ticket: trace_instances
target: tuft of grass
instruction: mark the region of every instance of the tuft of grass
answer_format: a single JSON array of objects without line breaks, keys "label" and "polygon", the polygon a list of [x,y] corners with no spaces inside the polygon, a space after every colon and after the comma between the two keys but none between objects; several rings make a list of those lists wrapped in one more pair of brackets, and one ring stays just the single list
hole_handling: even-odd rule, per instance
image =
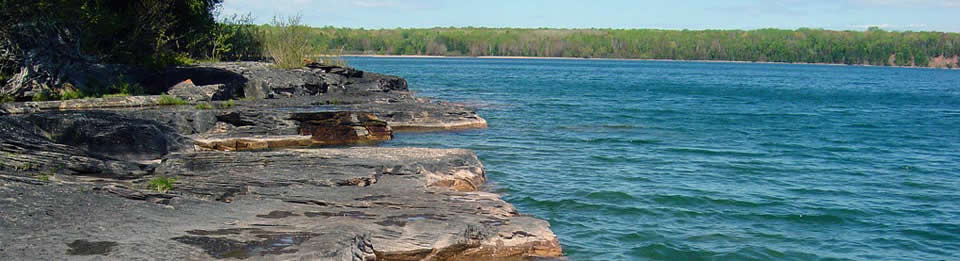
[{"label": "tuft of grass", "polygon": [[158,105],[183,105],[188,104],[188,102],[182,99],[173,96],[165,95],[161,95],[157,101]]},{"label": "tuft of grass", "polygon": [[266,54],[273,59],[275,66],[286,69],[299,68],[304,66],[304,60],[309,57],[315,49],[311,43],[309,36],[311,30],[309,27],[302,24],[300,15],[289,17],[281,17],[277,16],[273,18],[272,26],[266,32],[264,41]]},{"label": "tuft of grass", "polygon": [[233,99],[217,104],[217,107],[221,109],[228,109],[233,108],[236,104],[236,103]]},{"label": "tuft of grass", "polygon": [[151,189],[161,193],[165,193],[173,189],[176,181],[175,179],[166,177],[158,177],[151,179],[148,185]]},{"label": "tuft of grass", "polygon": [[115,94],[111,94],[103,95],[102,98],[106,98],[121,97],[126,97],[131,96],[131,95],[123,93],[117,93]]},{"label": "tuft of grass", "polygon": [[[110,95],[123,95],[119,97],[130,96],[135,96],[142,95],[146,93],[145,89],[137,83],[131,83],[122,79],[118,79],[108,88],[114,93]],[[105,97],[108,95],[104,95]]]},{"label": "tuft of grass", "polygon": [[196,109],[201,110],[208,110],[213,109],[213,106],[208,103],[198,103],[195,107]]},{"label": "tuft of grass", "polygon": [[348,67],[348,62],[343,58],[343,54],[345,49],[346,48],[342,47],[336,51],[329,54],[323,54],[318,56],[316,60],[320,63],[324,65],[344,67]]},{"label": "tuft of grass", "polygon": [[12,96],[6,95],[0,95],[0,104],[12,102],[16,101],[15,100]]}]

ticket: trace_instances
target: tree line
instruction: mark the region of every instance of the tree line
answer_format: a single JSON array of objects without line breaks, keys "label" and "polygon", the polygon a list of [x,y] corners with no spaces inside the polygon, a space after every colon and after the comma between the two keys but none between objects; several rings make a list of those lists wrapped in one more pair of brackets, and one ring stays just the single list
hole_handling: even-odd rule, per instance
[{"label": "tree line", "polygon": [[720,60],[797,63],[819,63],[900,66],[957,66],[956,62],[943,61],[960,54],[960,34],[937,32],[897,32],[871,28],[865,31],[838,31],[806,28],[795,30],[770,29],[748,30],[669,30],[647,29],[536,29],[490,28],[376,29],[377,30],[325,27],[313,29],[312,42],[322,48],[343,48],[347,53],[362,54],[404,55],[489,56],[579,57],[692,60]]}]

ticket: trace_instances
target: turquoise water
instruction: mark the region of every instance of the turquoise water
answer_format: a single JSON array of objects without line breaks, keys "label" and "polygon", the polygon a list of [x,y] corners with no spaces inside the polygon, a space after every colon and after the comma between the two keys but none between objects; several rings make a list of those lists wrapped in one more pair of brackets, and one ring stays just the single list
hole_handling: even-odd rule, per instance
[{"label": "turquoise water", "polygon": [[525,213],[549,220],[571,260],[960,260],[960,71],[838,66],[630,61],[349,58],[352,65],[361,69],[403,76],[420,95],[473,104],[490,123],[489,130],[425,134],[401,134],[385,146],[463,147],[475,150],[486,165],[492,188]]}]

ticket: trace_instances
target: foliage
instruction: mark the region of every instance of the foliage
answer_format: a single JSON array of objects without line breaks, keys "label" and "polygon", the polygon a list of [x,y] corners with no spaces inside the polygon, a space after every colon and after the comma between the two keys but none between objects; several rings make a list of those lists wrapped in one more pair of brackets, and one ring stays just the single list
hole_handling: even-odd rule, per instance
[{"label": "foliage", "polygon": [[36,94],[32,97],[32,101],[37,102],[55,100],[59,98],[48,90],[44,90],[37,94]]},{"label": "foliage", "polygon": [[81,91],[77,90],[65,90],[60,93],[60,95],[59,99],[62,100],[82,99],[88,97],[86,94]]},{"label": "foliage", "polygon": [[165,193],[173,189],[176,181],[175,179],[166,177],[157,177],[150,180],[148,184],[149,187],[154,190],[161,193]]},{"label": "foliage", "polygon": [[1,0],[3,15],[0,19],[0,34],[13,30],[20,23],[51,23],[72,33],[63,36],[75,38],[82,52],[103,62],[145,65],[156,67],[168,66],[176,55],[201,56],[206,51],[207,36],[215,24],[213,12],[223,0],[151,0],[129,1],[101,0],[37,0],[31,1]]},{"label": "foliage", "polygon": [[922,32],[890,32],[876,28],[865,31],[836,31],[817,29],[782,30],[778,29],[740,30],[699,30],[613,29],[543,29],[475,28],[392,29],[371,30],[326,27],[311,29],[310,38],[317,46],[343,46],[346,52],[360,54],[413,55],[577,57],[700,60],[725,60],[800,63],[819,63],[918,66],[930,66],[935,57],[960,55],[960,33]]},{"label": "foliage", "polygon": [[217,104],[217,107],[221,109],[226,109],[233,108],[236,104],[236,103],[233,99]]},{"label": "foliage", "polygon": [[15,100],[14,98],[8,95],[0,95],[0,104],[12,102],[16,101]]},{"label": "foliage", "polygon": [[252,60],[262,58],[263,49],[264,31],[258,26],[253,24],[254,18],[251,14],[243,15],[234,14],[220,18],[212,31],[210,39],[211,50],[208,57],[214,60]]},{"label": "foliage", "polygon": [[195,107],[196,109],[201,110],[208,110],[213,109],[213,106],[208,103],[198,103]]},{"label": "foliage", "polygon": [[117,81],[112,84],[109,89],[114,95],[136,96],[146,94],[144,88],[137,83],[132,83],[125,81]]},{"label": "foliage", "polygon": [[304,66],[304,60],[314,53],[314,49],[311,44],[309,37],[311,29],[301,23],[301,18],[299,15],[290,17],[274,17],[271,25],[265,27],[265,36],[264,45],[266,54],[271,58],[276,66],[280,68],[299,68]]},{"label": "foliage", "polygon": [[158,98],[157,103],[159,105],[183,105],[188,104],[188,102],[182,99],[172,96],[166,95],[162,95]]}]

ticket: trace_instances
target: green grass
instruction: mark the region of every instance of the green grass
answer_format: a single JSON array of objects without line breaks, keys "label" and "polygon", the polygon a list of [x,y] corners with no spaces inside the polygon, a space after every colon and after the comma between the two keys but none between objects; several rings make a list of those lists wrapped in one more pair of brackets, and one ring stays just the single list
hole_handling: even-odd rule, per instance
[{"label": "green grass", "polygon": [[161,193],[165,193],[173,189],[176,181],[175,179],[166,177],[158,177],[150,180],[148,185],[151,189]]},{"label": "green grass", "polygon": [[207,103],[198,103],[195,107],[196,109],[201,110],[208,110],[213,109],[213,106],[211,104]]},{"label": "green grass", "polygon": [[108,98],[121,97],[125,97],[132,96],[129,94],[121,93],[117,93],[115,94],[111,94],[103,95],[102,98]]},{"label": "green grass", "polygon": [[109,95],[117,95],[132,96],[145,95],[145,89],[137,83],[131,83],[122,79],[118,79],[112,83],[109,88],[113,93]]},{"label": "green grass", "polygon": [[12,102],[16,101],[15,100],[12,96],[6,95],[0,95],[0,104]]},{"label": "green grass", "polygon": [[233,108],[236,104],[236,103],[233,99],[217,104],[217,107],[221,109],[228,109]]},{"label": "green grass", "polygon": [[183,105],[188,104],[188,102],[182,99],[173,96],[165,95],[161,95],[157,101],[158,106],[159,105]]}]

